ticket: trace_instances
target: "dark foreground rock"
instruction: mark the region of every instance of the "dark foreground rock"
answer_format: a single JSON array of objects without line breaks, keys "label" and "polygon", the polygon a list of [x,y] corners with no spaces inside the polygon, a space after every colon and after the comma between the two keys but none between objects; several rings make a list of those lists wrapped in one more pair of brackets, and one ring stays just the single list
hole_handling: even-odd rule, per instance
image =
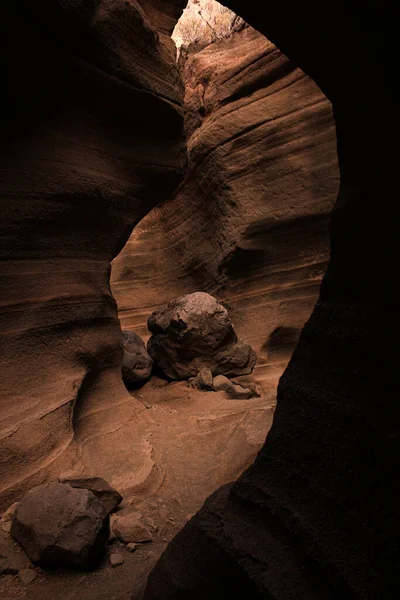
[{"label": "dark foreground rock", "polygon": [[65,484],[51,482],[31,489],[23,498],[19,504],[13,518],[11,532],[13,536],[23,547],[32,561],[42,566],[76,568],[94,568],[102,557],[109,534],[109,517],[102,503],[93,493],[86,489],[77,489]]},{"label": "dark foreground rock", "polygon": [[122,371],[123,378],[126,383],[141,383],[147,380],[151,375],[153,363],[151,358],[141,337],[133,331],[122,331],[123,338],[124,354],[123,356]]},{"label": "dark foreground rock", "polygon": [[250,346],[237,338],[227,311],[214,297],[202,292],[195,293],[180,297],[172,301],[166,306],[154,312],[148,320],[148,327],[152,335],[147,346],[148,352],[155,362],[170,379],[179,380],[195,377],[202,368],[208,367],[214,375],[221,374],[235,376],[251,373],[257,360],[256,354]]},{"label": "dark foreground rock", "polygon": [[75,478],[73,479],[60,477],[60,482],[69,485],[74,488],[90,490],[102,503],[108,514],[114,511],[121,503],[123,499],[119,492],[109,485],[107,481],[99,477],[89,477]]}]

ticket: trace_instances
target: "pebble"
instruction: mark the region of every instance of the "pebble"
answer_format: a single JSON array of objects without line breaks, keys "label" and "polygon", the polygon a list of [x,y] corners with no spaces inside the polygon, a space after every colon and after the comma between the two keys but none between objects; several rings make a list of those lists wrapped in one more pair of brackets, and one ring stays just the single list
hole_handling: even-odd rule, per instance
[{"label": "pebble", "polygon": [[115,568],[116,567],[123,564],[124,563],[124,559],[122,555],[118,553],[114,553],[109,556],[109,560],[111,567]]},{"label": "pebble", "polygon": [[193,514],[187,514],[185,517],[185,521],[186,523],[195,515]]},{"label": "pebble", "polygon": [[135,543],[128,543],[127,545],[127,549],[131,552],[135,552],[138,548],[138,545]]}]

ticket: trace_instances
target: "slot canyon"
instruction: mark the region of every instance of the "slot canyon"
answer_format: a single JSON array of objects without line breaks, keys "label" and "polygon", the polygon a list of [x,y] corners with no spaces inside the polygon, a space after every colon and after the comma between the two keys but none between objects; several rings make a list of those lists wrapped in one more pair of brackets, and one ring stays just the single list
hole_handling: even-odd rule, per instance
[{"label": "slot canyon", "polygon": [[129,600],[397,600],[400,596],[400,485],[400,437],[396,263],[398,258],[397,148],[399,111],[395,80],[398,56],[394,0],[264,3],[251,0],[79,0],[3,0],[1,24],[3,84],[0,221],[1,234],[0,599]]}]

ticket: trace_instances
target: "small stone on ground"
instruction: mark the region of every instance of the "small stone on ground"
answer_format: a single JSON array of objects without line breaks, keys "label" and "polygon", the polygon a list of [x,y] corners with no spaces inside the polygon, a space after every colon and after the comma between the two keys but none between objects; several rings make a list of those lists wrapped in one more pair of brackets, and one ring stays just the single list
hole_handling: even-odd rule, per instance
[{"label": "small stone on ground", "polygon": [[115,568],[116,567],[123,564],[124,563],[124,559],[122,555],[118,553],[113,553],[109,556],[109,560],[111,567]]},{"label": "small stone on ground", "polygon": [[36,571],[32,569],[26,568],[24,569],[23,569],[18,573],[18,577],[20,581],[23,585],[28,585],[34,581],[36,579],[37,575]]}]

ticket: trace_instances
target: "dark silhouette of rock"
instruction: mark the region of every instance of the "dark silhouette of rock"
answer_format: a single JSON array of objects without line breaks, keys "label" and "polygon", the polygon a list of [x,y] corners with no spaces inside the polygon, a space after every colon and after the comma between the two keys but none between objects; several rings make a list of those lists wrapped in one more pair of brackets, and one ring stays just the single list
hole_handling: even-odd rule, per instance
[{"label": "dark silhouette of rock", "polygon": [[190,386],[205,391],[209,391],[213,389],[213,377],[212,373],[210,369],[206,367],[200,370],[198,374],[190,382]]},{"label": "dark silhouette of rock", "polygon": [[209,368],[214,375],[223,374],[232,376],[251,373],[255,365],[257,356],[250,346],[237,338],[227,311],[214,297],[202,292],[195,292],[172,301],[166,306],[153,313],[148,320],[148,328],[153,335],[149,340],[147,346],[148,351],[153,360],[164,372],[169,378],[179,380],[195,377],[202,368]]},{"label": "dark silhouette of rock", "polygon": [[54,482],[33,487],[21,500],[13,517],[11,534],[19,542],[33,562],[49,567],[92,568],[97,565],[104,552],[105,546],[109,536],[109,517],[102,503],[93,493],[86,489],[72,488],[70,485]]},{"label": "dark silhouette of rock", "polygon": [[149,379],[150,375],[151,375],[153,362],[146,349],[145,343],[139,335],[132,331],[122,331],[124,352],[122,367],[122,374],[123,378],[126,383],[142,383]]},{"label": "dark silhouette of rock", "polygon": [[99,477],[90,477],[72,478],[74,479],[60,477],[60,482],[69,485],[74,488],[86,489],[92,492],[103,504],[108,514],[114,511],[119,505],[122,502],[123,498],[118,491],[113,488],[103,479]]}]

